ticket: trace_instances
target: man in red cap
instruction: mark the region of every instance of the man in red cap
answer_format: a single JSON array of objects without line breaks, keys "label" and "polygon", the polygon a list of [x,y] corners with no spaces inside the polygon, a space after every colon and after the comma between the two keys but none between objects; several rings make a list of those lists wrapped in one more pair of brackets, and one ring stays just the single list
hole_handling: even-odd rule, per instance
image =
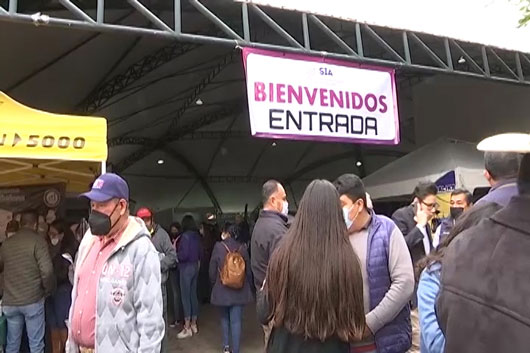
[{"label": "man in red cap", "polygon": [[166,329],[166,334],[162,342],[161,353],[165,353],[167,349],[167,333],[168,329],[167,308],[167,290],[166,283],[169,275],[169,271],[177,265],[177,256],[168,234],[162,227],[155,223],[153,213],[148,207],[142,207],[137,212],[136,216],[142,219],[150,233],[152,242],[159,255],[160,260],[161,280],[161,284],[163,300],[163,312]]}]

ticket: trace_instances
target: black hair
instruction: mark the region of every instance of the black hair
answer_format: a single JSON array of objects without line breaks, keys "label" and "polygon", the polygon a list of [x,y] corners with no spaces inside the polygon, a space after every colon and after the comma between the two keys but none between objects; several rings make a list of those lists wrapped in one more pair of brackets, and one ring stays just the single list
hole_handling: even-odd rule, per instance
[{"label": "black hair", "polygon": [[263,187],[262,188],[262,199],[263,205],[267,204],[270,198],[278,189],[280,184],[278,181],[271,179],[264,183]]},{"label": "black hair", "polygon": [[518,183],[518,187],[520,195],[530,195],[530,153],[526,153],[523,157],[521,163],[519,172]]},{"label": "black hair", "polygon": [[367,202],[366,199],[366,192],[365,187],[361,179],[357,175],[353,174],[344,174],[335,180],[333,184],[337,190],[340,195],[345,195],[349,198],[354,202],[359,199],[363,200],[365,207]]},{"label": "black hair", "polygon": [[34,227],[38,224],[39,216],[37,211],[33,210],[26,210],[21,213],[21,218],[20,223],[21,227]]},{"label": "black hair", "polygon": [[71,229],[67,225],[64,221],[60,220],[56,220],[49,225],[53,228],[60,234],[61,233],[63,234],[63,238],[61,242],[61,247],[62,251],[68,252],[74,255],[79,245]]},{"label": "black hair", "polygon": [[190,231],[198,231],[197,223],[192,215],[185,215],[182,221],[182,230],[183,232]]},{"label": "black hair", "polygon": [[423,200],[430,195],[434,195],[436,196],[438,192],[436,184],[432,182],[420,182],[415,188],[413,192],[414,197],[419,198],[417,199]]},{"label": "black hair", "polygon": [[456,195],[465,195],[466,201],[468,205],[471,205],[473,200],[473,196],[468,190],[461,188],[457,189],[455,189],[451,194],[451,196]]},{"label": "black hair", "polygon": [[521,154],[516,152],[485,152],[484,156],[485,164],[485,168],[494,180],[504,180],[514,178],[516,178],[518,174],[521,161]]},{"label": "black hair", "polygon": [[6,226],[6,233],[16,233],[20,228],[19,222],[14,219],[10,221],[9,221]]},{"label": "black hair", "polygon": [[226,222],[223,227],[222,229],[222,233],[228,233],[232,239],[233,238],[235,240],[239,240],[240,234],[240,227],[234,223],[228,222]]}]

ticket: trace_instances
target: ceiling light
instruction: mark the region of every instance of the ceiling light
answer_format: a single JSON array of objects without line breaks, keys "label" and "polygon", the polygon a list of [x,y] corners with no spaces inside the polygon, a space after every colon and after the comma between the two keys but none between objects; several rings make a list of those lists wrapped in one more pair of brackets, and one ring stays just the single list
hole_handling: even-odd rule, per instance
[{"label": "ceiling light", "polygon": [[274,141],[272,144],[272,147],[276,147],[277,145],[276,141],[275,143]]},{"label": "ceiling light", "polygon": [[161,165],[165,163],[166,162],[162,159],[159,159],[157,162],[158,165]]},{"label": "ceiling light", "polygon": [[356,164],[357,167],[361,167],[362,166],[362,162],[361,161],[357,161]]},{"label": "ceiling light", "polygon": [[458,63],[461,64],[465,63],[466,61],[466,59],[462,56],[458,59]]},{"label": "ceiling light", "polygon": [[196,105],[200,105],[199,106],[204,104],[202,100],[202,98],[201,100],[200,98],[196,100]]}]

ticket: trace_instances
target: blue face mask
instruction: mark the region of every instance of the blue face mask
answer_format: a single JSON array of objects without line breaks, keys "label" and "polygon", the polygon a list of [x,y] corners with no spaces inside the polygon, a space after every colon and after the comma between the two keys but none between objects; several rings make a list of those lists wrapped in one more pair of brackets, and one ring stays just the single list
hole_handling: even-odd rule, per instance
[{"label": "blue face mask", "polygon": [[349,216],[349,215],[352,209],[353,209],[353,204],[350,208],[344,207],[343,208],[343,214],[345,222],[348,231],[353,225],[360,212],[360,208],[359,210],[353,219],[352,221]]}]

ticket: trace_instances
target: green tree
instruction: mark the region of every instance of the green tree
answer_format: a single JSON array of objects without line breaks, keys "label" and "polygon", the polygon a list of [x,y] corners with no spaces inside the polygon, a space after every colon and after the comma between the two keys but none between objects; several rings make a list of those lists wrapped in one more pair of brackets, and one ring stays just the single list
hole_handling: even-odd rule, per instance
[{"label": "green tree", "polygon": [[530,0],[521,0],[521,2],[522,8],[521,6],[522,17],[519,21],[519,25],[522,26],[526,26],[529,22],[530,24]]}]

